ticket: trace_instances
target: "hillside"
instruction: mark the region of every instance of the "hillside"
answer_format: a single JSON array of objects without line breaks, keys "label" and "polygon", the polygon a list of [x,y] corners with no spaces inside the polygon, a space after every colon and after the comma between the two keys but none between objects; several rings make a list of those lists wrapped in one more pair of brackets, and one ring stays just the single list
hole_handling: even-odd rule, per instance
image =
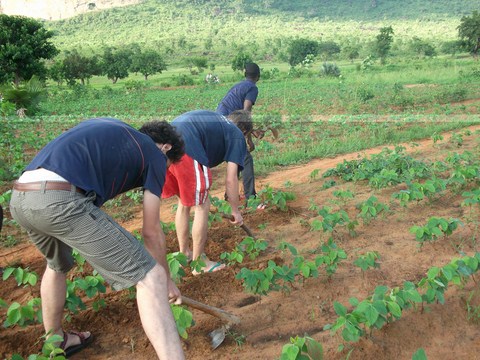
[{"label": "hillside", "polygon": [[318,40],[331,40],[341,43],[364,43],[372,40],[382,26],[393,26],[396,40],[409,40],[414,36],[437,42],[457,39],[457,27],[461,17],[471,13],[477,6],[471,0],[406,0],[401,2],[394,0],[325,0],[294,2],[283,0],[267,0],[263,1],[243,0],[228,1],[224,0],[165,0],[161,1],[148,0],[136,5],[87,13],[62,21],[46,22],[46,26],[56,32],[55,43],[62,51],[75,48],[85,52],[94,52],[105,46],[123,46],[134,43],[159,50],[168,55],[174,54],[177,59],[182,56],[196,54],[221,59],[228,58],[242,50],[253,53],[255,57],[267,59],[278,58],[278,54],[287,46],[289,39],[297,37],[307,37]]},{"label": "hillside", "polygon": [[104,10],[110,8],[136,4],[142,0],[94,0],[96,1],[69,0],[0,0],[0,12],[9,15],[19,15],[48,20],[56,20],[70,18],[85,13]]}]

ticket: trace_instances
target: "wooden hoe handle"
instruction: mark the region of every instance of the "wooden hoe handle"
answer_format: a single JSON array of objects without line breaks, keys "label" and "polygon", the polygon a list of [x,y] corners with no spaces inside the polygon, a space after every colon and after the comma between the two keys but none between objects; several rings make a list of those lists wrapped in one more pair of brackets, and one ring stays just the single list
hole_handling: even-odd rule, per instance
[{"label": "wooden hoe handle", "polygon": [[[245,232],[246,234],[254,239],[256,239],[256,238],[252,231],[244,224],[243,224],[239,227],[242,228]],[[222,217],[225,219],[232,221],[234,221],[234,217],[231,215],[229,215],[222,213]]]},{"label": "wooden hoe handle", "polygon": [[182,295],[182,304],[186,305],[211,315],[217,317],[226,322],[230,325],[237,324],[240,322],[240,318],[235,315],[218,308],[202,303]]}]

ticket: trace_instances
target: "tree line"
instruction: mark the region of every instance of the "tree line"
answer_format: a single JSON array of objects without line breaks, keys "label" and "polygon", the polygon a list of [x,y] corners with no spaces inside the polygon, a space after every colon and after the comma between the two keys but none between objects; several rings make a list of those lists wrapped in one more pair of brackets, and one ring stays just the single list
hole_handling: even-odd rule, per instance
[{"label": "tree line", "polygon": [[[137,44],[131,44],[120,47],[105,47],[100,50],[100,54],[86,55],[75,49],[61,53],[52,42],[54,33],[45,29],[42,23],[31,18],[0,14],[0,84],[12,84],[18,88],[21,82],[30,80],[35,76],[42,82],[48,78],[60,84],[66,82],[69,86],[78,83],[84,84],[94,76],[105,76],[114,83],[128,77],[130,73],[142,74],[146,81],[149,76],[167,71],[167,65],[163,55],[155,49],[146,49]],[[306,38],[294,38],[284,45],[284,54],[282,58],[292,67],[307,65],[315,59],[329,60],[338,57],[340,53],[344,58],[353,60],[359,57],[362,45],[353,42],[340,45],[333,41],[318,41]],[[466,49],[476,55],[480,49],[480,12],[474,11],[471,15],[462,17],[458,30],[458,40],[444,44],[443,52],[452,54]],[[379,58],[383,64],[391,52],[394,36],[394,29],[390,26],[380,28],[379,33],[369,46],[369,58]],[[414,36],[409,45],[412,53],[424,56],[436,56],[436,48],[427,41]],[[192,74],[201,72],[208,67],[214,71],[214,64],[209,65],[207,56],[186,56],[184,62]],[[232,62],[232,70],[242,69],[243,64],[253,57],[242,48],[238,48],[238,53]],[[5,92],[0,87],[0,94]]]}]

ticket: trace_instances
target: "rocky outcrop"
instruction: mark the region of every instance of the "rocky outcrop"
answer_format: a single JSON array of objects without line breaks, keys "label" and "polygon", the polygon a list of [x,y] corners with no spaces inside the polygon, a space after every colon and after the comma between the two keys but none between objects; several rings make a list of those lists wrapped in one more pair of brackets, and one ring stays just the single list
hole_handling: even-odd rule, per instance
[{"label": "rocky outcrop", "polygon": [[0,12],[9,15],[19,15],[48,20],[57,20],[64,19],[88,12],[101,10],[116,7],[131,5],[139,3],[143,0],[88,0],[84,1],[76,0],[0,0]]}]

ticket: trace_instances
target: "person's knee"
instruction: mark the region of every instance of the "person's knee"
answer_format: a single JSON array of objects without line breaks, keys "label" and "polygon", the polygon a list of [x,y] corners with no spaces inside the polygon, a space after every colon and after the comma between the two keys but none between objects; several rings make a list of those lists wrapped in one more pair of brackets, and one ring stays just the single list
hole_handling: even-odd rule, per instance
[{"label": "person's knee", "polygon": [[161,265],[157,264],[149,271],[148,271],[144,278],[137,283],[137,288],[142,287],[146,288],[150,288],[156,286],[166,286],[167,282],[167,274],[164,268]]}]

